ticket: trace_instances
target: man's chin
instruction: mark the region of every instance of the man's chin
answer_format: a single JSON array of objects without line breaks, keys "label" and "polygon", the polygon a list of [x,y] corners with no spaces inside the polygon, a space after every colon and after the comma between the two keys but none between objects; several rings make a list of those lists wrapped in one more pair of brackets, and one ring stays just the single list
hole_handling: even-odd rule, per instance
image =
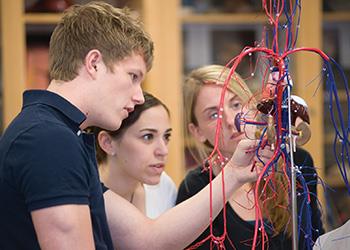
[{"label": "man's chin", "polygon": [[101,125],[101,128],[111,131],[115,131],[119,129],[121,127],[122,121],[121,119],[119,122],[114,120],[113,123],[108,124],[108,126],[105,125],[103,128]]},{"label": "man's chin", "polygon": [[120,121],[120,122],[116,124],[115,129],[114,127],[113,131],[117,130],[121,127],[122,121]]}]

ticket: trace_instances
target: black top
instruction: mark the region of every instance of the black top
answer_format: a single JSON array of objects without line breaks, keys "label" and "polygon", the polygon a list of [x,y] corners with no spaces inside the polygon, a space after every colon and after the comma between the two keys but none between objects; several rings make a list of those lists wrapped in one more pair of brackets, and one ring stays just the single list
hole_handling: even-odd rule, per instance
[{"label": "black top", "polygon": [[84,114],[65,99],[49,91],[35,90],[25,92],[22,110],[9,126],[0,141],[0,249],[40,249],[31,218],[30,212],[38,209],[67,204],[84,204],[89,205],[96,249],[114,249],[107,224],[101,182],[100,184],[95,157],[94,140],[93,136],[81,132],[79,126],[86,118]]},{"label": "black top", "polygon": [[[227,202],[226,207],[227,236],[224,242],[226,249],[251,250],[254,236],[255,221],[245,221],[239,217]],[[196,194],[209,183],[209,171],[202,171],[202,166],[190,171],[179,187],[178,195],[176,203],[178,204]],[[295,165],[303,166],[301,170],[306,182],[307,183],[311,193],[316,194],[316,183],[317,177],[311,156],[304,150],[298,149],[294,156]],[[305,241],[305,233],[300,232],[299,249],[312,249],[312,240],[316,240],[319,234],[324,233],[322,226],[321,218],[317,204],[316,197],[312,196],[310,205],[312,213],[311,221],[314,228],[312,239],[306,235],[307,241]],[[279,250],[292,249],[292,240],[282,233],[273,237],[269,235],[268,248],[266,245],[264,249],[273,250],[271,249]],[[213,223],[213,234],[216,236],[221,236],[223,232],[223,227],[224,223],[223,216],[222,210]],[[305,229],[307,220],[305,215],[307,210],[307,205],[302,205],[304,200],[305,196],[301,195],[298,198],[299,215],[302,206],[303,214],[300,225],[302,229]],[[194,245],[210,235],[209,226],[202,235],[193,242],[190,246]],[[196,249],[210,249],[210,239],[201,246]],[[258,240],[256,249],[262,249],[262,247]],[[268,234],[268,227],[265,228]]]}]

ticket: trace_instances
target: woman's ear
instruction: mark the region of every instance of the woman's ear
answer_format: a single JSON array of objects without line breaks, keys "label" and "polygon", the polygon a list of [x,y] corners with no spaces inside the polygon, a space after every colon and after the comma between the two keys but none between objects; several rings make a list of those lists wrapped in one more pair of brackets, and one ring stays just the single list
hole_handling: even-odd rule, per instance
[{"label": "woman's ear", "polygon": [[110,134],[106,131],[102,131],[104,130],[100,131],[97,138],[100,148],[108,155],[114,156],[116,155],[115,148],[113,144],[113,139]]},{"label": "woman's ear", "polygon": [[102,63],[102,55],[100,51],[96,49],[93,49],[88,52],[85,58],[85,67],[89,75],[93,78],[97,77],[95,76],[98,70],[100,63],[101,61]]},{"label": "woman's ear", "polygon": [[188,123],[188,128],[193,137],[197,140],[202,143],[204,143],[207,139],[201,132],[199,127],[192,123],[190,123],[189,125]]}]

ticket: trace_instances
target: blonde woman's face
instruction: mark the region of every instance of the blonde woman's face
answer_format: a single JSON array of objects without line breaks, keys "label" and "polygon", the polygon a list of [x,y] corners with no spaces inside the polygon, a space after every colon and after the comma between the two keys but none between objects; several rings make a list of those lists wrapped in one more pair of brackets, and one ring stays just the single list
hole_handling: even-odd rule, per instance
[{"label": "blonde woman's face", "polygon": [[[203,86],[199,92],[194,109],[194,114],[197,120],[198,124],[192,133],[196,139],[202,142],[209,141],[213,146],[215,142],[216,129],[218,118],[219,108],[222,86],[218,85],[208,84]],[[225,94],[223,110],[222,128],[219,137],[219,148],[222,153],[227,156],[230,156],[235,150],[239,141],[244,137],[244,133],[238,131],[235,125],[235,116],[242,111],[243,104],[241,99],[233,93],[227,90]]]}]

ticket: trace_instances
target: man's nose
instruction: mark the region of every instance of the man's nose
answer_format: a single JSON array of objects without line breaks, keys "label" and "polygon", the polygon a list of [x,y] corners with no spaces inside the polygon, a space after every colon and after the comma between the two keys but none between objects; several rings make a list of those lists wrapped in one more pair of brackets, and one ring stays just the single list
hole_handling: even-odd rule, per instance
[{"label": "man's nose", "polygon": [[143,104],[145,101],[142,89],[143,88],[139,87],[138,88],[134,96],[133,95],[133,100],[137,106],[138,105]]}]

